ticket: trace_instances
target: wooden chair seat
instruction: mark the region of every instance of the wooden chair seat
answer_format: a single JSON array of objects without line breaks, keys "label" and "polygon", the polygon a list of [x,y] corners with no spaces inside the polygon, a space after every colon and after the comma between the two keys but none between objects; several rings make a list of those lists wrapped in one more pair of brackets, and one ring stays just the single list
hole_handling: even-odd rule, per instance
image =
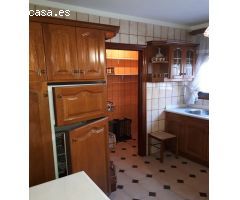
[{"label": "wooden chair seat", "polygon": [[[158,131],[158,132],[149,133],[148,136],[148,153],[150,156],[151,152],[151,146],[158,148],[159,143],[160,145],[160,162],[163,162],[164,157],[165,141],[171,140],[175,140],[175,142],[176,158],[178,155],[178,140],[177,136],[167,132],[162,131]],[[154,144],[152,142],[152,138],[153,138],[159,142]]]}]

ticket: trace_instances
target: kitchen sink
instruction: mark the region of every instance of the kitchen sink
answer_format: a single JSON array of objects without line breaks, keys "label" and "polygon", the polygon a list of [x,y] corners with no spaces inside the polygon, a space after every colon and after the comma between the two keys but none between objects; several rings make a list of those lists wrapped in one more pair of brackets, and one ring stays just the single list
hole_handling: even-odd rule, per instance
[{"label": "kitchen sink", "polygon": [[185,109],[185,113],[186,112],[190,114],[201,115],[209,115],[209,111],[205,109],[194,109],[190,108],[192,109]]}]

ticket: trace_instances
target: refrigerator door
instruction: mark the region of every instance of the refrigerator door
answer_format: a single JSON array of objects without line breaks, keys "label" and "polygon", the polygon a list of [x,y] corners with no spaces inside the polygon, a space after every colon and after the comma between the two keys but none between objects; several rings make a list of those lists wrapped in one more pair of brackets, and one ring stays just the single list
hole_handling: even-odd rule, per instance
[{"label": "refrigerator door", "polygon": [[55,118],[56,126],[60,126],[72,124],[77,122],[84,121],[105,116],[106,114],[106,104],[107,106],[106,97],[106,84],[91,84],[87,85],[82,85],[63,87],[54,87]]},{"label": "refrigerator door", "polygon": [[75,129],[69,132],[69,147],[71,158],[71,170],[73,174],[80,171],[85,171],[98,186],[105,192],[109,192],[109,164],[108,141],[108,118],[107,117],[100,119],[88,124]]}]

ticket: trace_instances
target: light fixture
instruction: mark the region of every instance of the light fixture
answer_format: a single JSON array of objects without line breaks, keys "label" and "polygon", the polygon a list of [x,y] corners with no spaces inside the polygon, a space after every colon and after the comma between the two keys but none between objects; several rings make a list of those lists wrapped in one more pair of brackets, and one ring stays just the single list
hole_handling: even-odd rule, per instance
[{"label": "light fixture", "polygon": [[205,37],[209,37],[209,27],[207,27],[203,34]]}]

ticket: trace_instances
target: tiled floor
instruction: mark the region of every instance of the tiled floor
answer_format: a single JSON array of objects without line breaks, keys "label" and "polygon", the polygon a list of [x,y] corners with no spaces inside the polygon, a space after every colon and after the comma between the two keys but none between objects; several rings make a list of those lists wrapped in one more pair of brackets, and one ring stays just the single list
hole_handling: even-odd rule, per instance
[{"label": "tiled floor", "polygon": [[144,157],[137,156],[137,146],[136,141],[132,140],[127,140],[129,141],[117,143],[115,151],[110,152],[110,158],[114,163],[116,167],[117,181],[117,190],[110,195],[110,200],[132,200],[137,199],[146,200],[150,199],[169,200],[204,200],[208,199],[208,168],[188,160],[179,156],[177,160],[174,155],[168,152],[165,153],[164,163],[159,162],[158,154],[150,156]]}]

